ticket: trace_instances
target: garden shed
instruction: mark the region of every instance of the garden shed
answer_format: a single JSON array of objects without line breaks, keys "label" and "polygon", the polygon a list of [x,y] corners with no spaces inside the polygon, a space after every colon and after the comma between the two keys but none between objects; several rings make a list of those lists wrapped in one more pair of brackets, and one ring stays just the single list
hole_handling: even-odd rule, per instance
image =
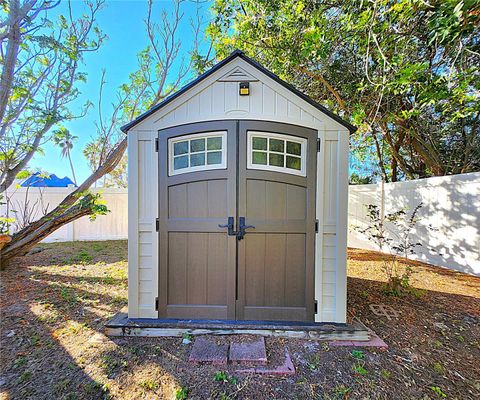
[{"label": "garden shed", "polygon": [[128,243],[128,318],[335,322],[346,323],[346,262],[348,163],[348,137],[354,127],[309,98],[239,51],[235,51],[208,71],[121,129],[128,135],[129,238]]}]

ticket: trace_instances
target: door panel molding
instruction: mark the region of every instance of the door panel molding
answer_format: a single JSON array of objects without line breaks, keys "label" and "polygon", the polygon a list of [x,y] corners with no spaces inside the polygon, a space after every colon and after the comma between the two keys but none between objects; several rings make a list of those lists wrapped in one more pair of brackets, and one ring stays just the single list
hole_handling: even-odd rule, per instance
[{"label": "door panel molding", "polygon": [[[159,143],[159,284],[158,311],[159,318],[192,318],[235,319],[236,238],[226,234],[226,230],[217,226],[225,222],[228,216],[236,215],[236,181],[237,125],[236,121],[212,121],[185,125],[165,129],[158,131]],[[205,170],[168,176],[168,140],[175,137],[193,134],[200,134],[212,131],[227,131],[227,169]],[[220,179],[225,182],[227,194],[225,216],[209,217],[207,212],[201,217],[169,218],[169,201],[178,201],[174,198],[169,198],[169,188],[184,184],[196,183]],[[214,277],[208,277],[209,268],[220,268],[216,261],[208,257],[209,245],[201,246],[192,243],[187,237],[185,247],[169,246],[169,234],[182,235],[182,231],[188,236],[197,235],[206,236],[207,244],[210,235],[222,234],[222,240],[216,246],[223,246],[226,252],[225,279],[222,287],[220,282],[213,282]],[[226,290],[226,304],[209,304],[209,290],[218,290]],[[202,304],[191,304],[188,298],[188,283],[193,280],[188,278],[188,274],[192,274],[195,284],[195,298],[202,298]],[[169,264],[175,259],[181,271],[174,271],[178,276],[169,276]],[[180,290],[180,286],[185,292],[185,296],[169,296],[169,290]],[[183,299],[183,304],[169,303],[169,298]],[[189,245],[193,246],[191,250],[199,254],[189,254]],[[204,262],[192,261],[201,256]],[[176,285],[169,288],[169,282]],[[198,199],[193,198],[193,206]],[[211,279],[213,284],[209,286]]]},{"label": "door panel molding", "polygon": [[[299,126],[273,122],[248,120],[220,120],[176,126],[159,131],[159,281],[158,318],[234,319],[309,321],[314,320],[314,271],[316,152],[317,131]],[[306,176],[263,170],[247,169],[247,130],[267,132],[300,137],[307,140],[305,159]],[[214,131],[227,131],[226,169],[203,170],[168,176],[168,140],[175,137],[200,134]],[[228,235],[225,226],[228,217],[234,217],[237,230],[240,217],[246,217],[246,224],[256,226],[247,230],[242,241],[233,235]]]},{"label": "door panel molding", "polygon": [[[316,170],[316,151],[317,131],[299,126],[263,121],[246,121],[240,120],[239,127],[238,203],[237,207],[239,215],[246,217],[246,223],[257,227],[247,234],[245,239],[238,243],[237,319],[284,320],[314,321],[314,270]],[[306,177],[286,173],[251,169],[247,168],[248,134],[249,130],[269,132],[300,137],[307,139],[306,160]],[[251,197],[247,196],[247,186],[250,181],[266,181],[279,183],[275,186],[267,185],[264,189],[271,192]],[[304,219],[289,218],[289,208],[296,204],[306,208]],[[292,199],[292,204],[288,204],[288,192],[291,185],[307,188],[302,196],[296,194]],[[302,300],[298,298],[299,294],[298,288],[292,287],[291,276],[303,276],[300,286],[304,292]],[[247,274],[254,274],[256,278],[255,286],[259,286],[254,294],[247,287],[251,280]],[[302,303],[304,307],[292,307],[291,303]],[[262,214],[266,216],[262,219],[255,217]],[[263,305],[253,304],[259,302],[263,300]],[[249,219],[249,214],[256,215]],[[263,197],[264,205],[260,204]]]}]

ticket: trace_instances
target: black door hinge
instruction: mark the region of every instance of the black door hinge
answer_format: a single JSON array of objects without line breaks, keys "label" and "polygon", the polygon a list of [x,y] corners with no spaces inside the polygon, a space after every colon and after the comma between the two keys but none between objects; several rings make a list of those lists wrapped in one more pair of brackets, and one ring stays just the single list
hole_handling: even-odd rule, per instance
[{"label": "black door hinge", "polygon": [[157,137],[155,140],[155,151],[158,152],[159,150],[159,140]]},{"label": "black door hinge", "polygon": [[315,220],[315,233],[318,233],[319,229],[319,220],[317,220],[319,219]]},{"label": "black door hinge", "polygon": [[159,232],[159,220],[160,219],[156,218],[156,231]]},{"label": "black door hinge", "polygon": [[320,152],[321,146],[321,142],[320,138],[317,138],[317,152]]},{"label": "black door hinge", "polygon": [[317,314],[318,312],[318,302],[316,299],[314,302],[314,313]]},{"label": "black door hinge", "polygon": [[155,310],[158,311],[158,297],[156,297],[155,300]]}]

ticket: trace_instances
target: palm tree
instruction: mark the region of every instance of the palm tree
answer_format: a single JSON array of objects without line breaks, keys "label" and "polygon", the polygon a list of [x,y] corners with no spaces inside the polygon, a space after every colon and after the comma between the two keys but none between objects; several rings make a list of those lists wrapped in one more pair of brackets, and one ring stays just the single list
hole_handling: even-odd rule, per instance
[{"label": "palm tree", "polygon": [[78,137],[71,134],[69,130],[62,126],[61,128],[53,132],[53,140],[55,144],[61,148],[61,153],[62,157],[67,157],[69,161],[75,185],[77,185],[76,175],[75,174],[70,152],[73,147],[73,143]]}]

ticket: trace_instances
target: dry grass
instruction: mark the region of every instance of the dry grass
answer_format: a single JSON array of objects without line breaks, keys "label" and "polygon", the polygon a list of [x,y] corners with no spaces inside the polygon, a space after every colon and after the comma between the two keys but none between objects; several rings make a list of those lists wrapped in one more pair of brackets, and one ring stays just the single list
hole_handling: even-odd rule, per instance
[{"label": "dry grass", "polygon": [[[267,338],[267,350],[272,358],[283,346],[288,345],[298,372],[291,377],[243,376],[235,373],[235,366],[226,367],[226,374],[238,378],[229,382],[220,382],[214,379],[218,366],[193,366],[187,362],[191,345],[182,345],[178,338],[122,338],[111,340],[102,334],[104,322],[125,305],[127,300],[126,241],[112,242],[51,244],[42,246],[43,251],[24,257],[2,274],[0,302],[1,310],[1,352],[0,399],[174,399],[186,394],[193,399],[217,398],[222,399],[302,399],[306,398],[345,399],[350,398],[437,399],[444,393],[450,398],[465,399],[480,399],[480,382],[478,364],[480,357],[480,279],[416,263],[413,284],[418,291],[400,298],[387,297],[382,291],[381,254],[356,250],[349,250],[349,315],[358,317],[381,336],[391,347],[383,353],[372,348],[353,353],[351,348],[334,348],[325,343]],[[373,315],[367,306],[371,303],[387,303],[401,312],[401,319],[389,321]]]}]

